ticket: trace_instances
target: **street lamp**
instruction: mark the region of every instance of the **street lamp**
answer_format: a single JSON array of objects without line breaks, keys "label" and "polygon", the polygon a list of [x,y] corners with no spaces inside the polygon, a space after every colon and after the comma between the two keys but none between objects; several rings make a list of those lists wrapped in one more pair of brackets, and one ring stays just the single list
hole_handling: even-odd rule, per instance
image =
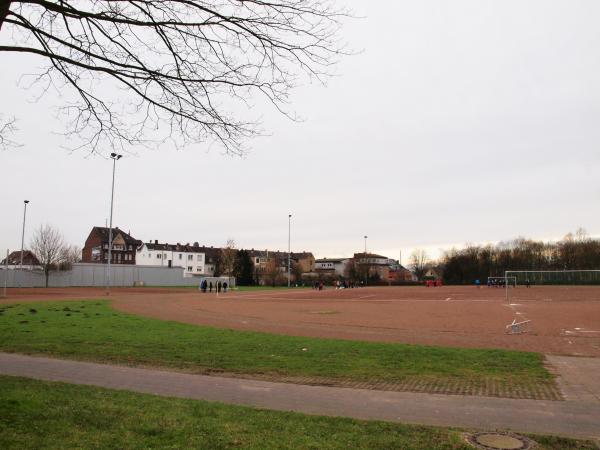
[{"label": "street lamp", "polygon": [[290,287],[291,281],[291,244],[290,246],[291,240],[291,219],[292,215],[290,213],[288,216],[288,288]]},{"label": "street lamp", "polygon": [[23,217],[22,236],[21,248],[20,259],[20,265],[19,270],[22,270],[23,262],[24,242],[25,225],[26,217],[27,206],[29,202],[29,200],[24,200],[24,213]]},{"label": "street lamp", "polygon": [[112,221],[113,211],[114,189],[115,173],[116,163],[123,155],[112,152],[109,157],[113,160],[112,183],[111,192],[110,213],[109,228],[108,251],[108,263],[107,267],[106,288],[106,295],[110,295],[111,272],[112,242]]},{"label": "street lamp", "polygon": [[364,250],[365,256],[366,258],[367,250],[367,240],[368,236],[366,235],[364,236],[365,244],[365,248]]}]

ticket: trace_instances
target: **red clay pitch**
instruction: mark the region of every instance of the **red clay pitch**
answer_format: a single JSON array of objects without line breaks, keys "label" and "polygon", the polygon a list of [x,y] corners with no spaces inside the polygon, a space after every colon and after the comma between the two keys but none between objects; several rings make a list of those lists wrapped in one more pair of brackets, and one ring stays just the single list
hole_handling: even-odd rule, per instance
[{"label": "red clay pitch", "polygon": [[[222,293],[218,296],[185,289],[134,288],[115,288],[110,297],[117,310],[154,318],[243,330],[252,330],[283,334],[373,341],[439,345],[458,347],[515,349],[567,355],[600,356],[600,287],[580,287],[536,286],[529,289],[522,287],[510,290],[510,303],[506,302],[504,289],[448,286],[435,288],[415,287],[384,287],[338,290],[330,288],[320,292],[304,289]],[[9,298],[0,302],[94,298],[104,298],[104,290],[97,288],[9,289]],[[520,335],[507,335],[504,328],[513,321],[532,320],[532,332]]]}]

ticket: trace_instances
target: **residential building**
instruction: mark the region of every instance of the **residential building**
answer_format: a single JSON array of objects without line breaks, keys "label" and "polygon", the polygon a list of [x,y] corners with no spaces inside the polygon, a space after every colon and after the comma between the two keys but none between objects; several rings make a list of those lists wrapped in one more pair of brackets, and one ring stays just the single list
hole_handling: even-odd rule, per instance
[{"label": "residential building", "polygon": [[[21,264],[21,251],[14,251],[8,255],[8,257],[3,259],[0,263],[0,270],[5,268],[12,269],[19,269]],[[23,250],[23,263],[22,268],[28,270],[33,270],[42,269],[41,264],[35,254],[28,250]]]},{"label": "residential building", "polygon": [[[248,251],[254,266],[255,277],[259,284],[267,284],[274,283],[275,273],[267,273],[274,263],[278,268],[280,274],[278,282],[283,282],[284,277],[287,281],[288,259],[288,252],[281,251],[261,250],[250,249]],[[291,266],[291,277],[293,282],[295,282],[298,269],[294,270],[294,267],[298,267],[300,272],[302,273],[313,272],[315,264],[315,259],[312,253],[304,251],[302,252],[291,252],[289,255]],[[269,278],[268,282],[265,278]]]},{"label": "residential building", "polygon": [[[105,264],[108,262],[109,234],[110,229],[106,227],[93,227],[88,237],[82,250],[82,262],[87,263],[96,263]],[[136,248],[143,243],[117,227],[114,227],[112,233],[111,264],[121,264],[136,265]]]},{"label": "residential building", "polygon": [[409,270],[400,264],[399,261],[394,261],[394,263],[390,264],[389,275],[389,282],[413,282],[418,281],[418,278]]},{"label": "residential building", "polygon": [[314,270],[317,274],[324,275],[334,276],[339,277],[348,277],[347,268],[350,258],[324,258],[315,260],[314,266]]},{"label": "residential building", "polygon": [[144,265],[168,267],[180,267],[184,269],[184,276],[203,276],[207,275],[212,276],[215,270],[215,262],[216,249],[200,246],[196,241],[192,246],[188,243],[184,244],[176,244],[160,243],[156,240],[141,244],[137,249],[136,265]]},{"label": "residential building", "polygon": [[355,253],[353,257],[355,264],[359,270],[368,270],[369,277],[373,277],[375,276],[382,280],[389,280],[390,263],[395,261],[384,256],[371,253],[363,253]]}]

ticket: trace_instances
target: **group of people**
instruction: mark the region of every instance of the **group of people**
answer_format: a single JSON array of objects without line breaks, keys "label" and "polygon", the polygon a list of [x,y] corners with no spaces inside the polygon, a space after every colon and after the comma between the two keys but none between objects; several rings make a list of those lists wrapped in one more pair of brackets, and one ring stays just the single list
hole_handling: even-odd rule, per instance
[{"label": "group of people", "polygon": [[228,287],[228,283],[226,282],[221,282],[220,280],[214,284],[214,287],[212,281],[207,282],[206,278],[200,283],[200,288],[201,292],[206,293],[207,291],[212,294],[214,288],[216,293],[220,293],[221,291],[226,292],[227,292]]},{"label": "group of people", "polygon": [[[332,284],[335,289],[343,289],[359,287],[364,287],[364,280],[357,283],[353,281],[349,281],[345,280],[335,280]],[[323,281],[314,281],[312,285],[312,289],[320,291],[324,289],[324,285]]]}]

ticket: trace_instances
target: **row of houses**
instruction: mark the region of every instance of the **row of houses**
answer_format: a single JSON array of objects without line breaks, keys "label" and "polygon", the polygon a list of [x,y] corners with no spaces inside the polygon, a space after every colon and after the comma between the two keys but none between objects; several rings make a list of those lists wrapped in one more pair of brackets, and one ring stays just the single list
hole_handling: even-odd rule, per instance
[{"label": "row of houses", "polygon": [[[157,240],[144,242],[133,237],[130,233],[115,226],[112,232],[111,264],[118,265],[158,266],[170,268],[177,267],[183,269],[185,277],[215,276],[224,249],[217,247],[200,245],[198,242],[182,244],[161,243]],[[355,253],[352,258],[331,258],[315,259],[312,252],[291,252],[289,256],[293,270],[291,274],[293,282],[307,281],[319,279],[357,279],[391,281],[414,281],[414,275],[395,260],[383,256],[370,253]],[[288,253],[280,251],[257,250],[253,249],[246,250],[252,263],[255,281],[263,283],[287,280],[288,260]],[[109,227],[93,227],[86,240],[82,252],[82,262],[88,263],[107,264],[109,256]],[[39,263],[33,254],[27,250],[24,254],[24,268],[35,269]],[[16,268],[20,261],[20,252],[14,252],[10,257],[10,264]]]},{"label": "row of houses", "polygon": [[[113,231],[113,245],[111,251],[111,264],[129,264],[149,266],[182,267],[185,276],[214,276],[223,248],[201,245],[197,242],[182,244],[161,243],[157,240],[145,242],[134,238],[130,234],[116,227]],[[295,269],[292,275],[295,282],[300,277],[304,279],[341,278],[376,279],[384,281],[416,281],[414,274],[402,266],[399,261],[380,255],[369,253],[355,253],[352,258],[331,258],[315,259],[313,252],[292,252],[289,256]],[[82,253],[82,261],[92,263],[106,263],[108,258],[109,229],[104,227],[94,227],[86,240]],[[270,267],[276,267],[281,274],[287,272],[288,252],[252,249],[247,250],[252,262],[257,279],[268,271]]]},{"label": "row of houses", "polygon": [[[217,247],[200,245],[198,242],[182,244],[161,243],[157,240],[145,242],[136,239],[126,232],[116,227],[113,231],[113,244],[111,250],[111,264],[124,264],[150,266],[177,267],[183,268],[185,276],[214,276],[219,259],[224,249]],[[82,253],[82,262],[93,263],[108,263],[109,235],[109,229],[105,227],[94,227],[86,240]],[[248,252],[256,271],[265,271],[270,261],[285,262],[287,268],[287,252],[249,249]],[[302,272],[310,272],[314,270],[315,258],[311,252],[292,252],[290,256],[294,264],[301,268]]]}]

